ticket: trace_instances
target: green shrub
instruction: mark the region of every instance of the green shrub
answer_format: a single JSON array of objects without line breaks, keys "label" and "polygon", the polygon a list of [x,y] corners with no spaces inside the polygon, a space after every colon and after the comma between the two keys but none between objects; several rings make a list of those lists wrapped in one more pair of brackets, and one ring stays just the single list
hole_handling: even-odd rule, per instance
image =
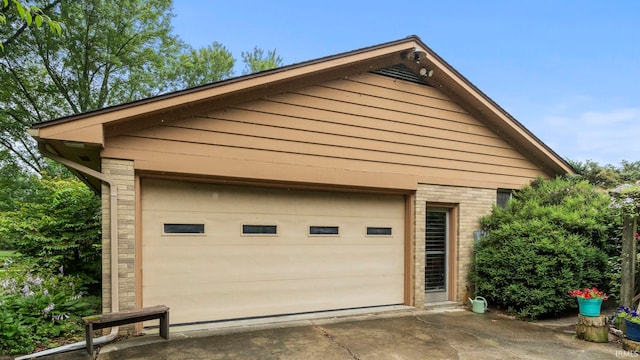
[{"label": "green shrub", "polygon": [[486,235],[475,247],[476,257],[470,279],[475,283],[477,295],[482,295],[489,301],[521,318],[537,318],[560,314],[577,306],[575,299],[568,296],[568,290],[594,286],[608,291],[611,278],[608,274],[608,258],[616,253],[619,240],[610,238],[616,234],[612,227],[619,223],[615,213],[609,207],[610,197],[585,181],[558,178],[550,181],[539,179],[519,191],[505,208],[494,208],[491,214],[480,220]]},{"label": "green shrub", "polygon": [[90,315],[99,311],[100,303],[100,298],[86,295],[86,288],[77,276],[58,274],[54,275],[25,272],[9,268],[10,271],[0,272],[0,353],[18,354],[25,353],[30,353],[38,349],[54,346],[58,338],[66,341],[71,339],[80,340],[83,335],[82,316]]},{"label": "green shrub", "polygon": [[[621,281],[622,259],[620,255],[609,257],[608,262],[608,268],[607,275],[609,283],[609,298],[613,300],[620,300]],[[636,281],[636,289],[638,288],[637,283],[638,278]]]},{"label": "green shrub", "polygon": [[83,283],[90,285],[92,294],[100,293],[101,267],[101,243],[100,200],[89,188],[78,180],[54,178],[44,178],[39,180],[32,197],[17,203],[19,210],[0,212],[0,237],[10,244],[12,249],[16,250],[25,262],[31,262],[34,267],[54,271],[62,265],[66,273],[84,277]]}]

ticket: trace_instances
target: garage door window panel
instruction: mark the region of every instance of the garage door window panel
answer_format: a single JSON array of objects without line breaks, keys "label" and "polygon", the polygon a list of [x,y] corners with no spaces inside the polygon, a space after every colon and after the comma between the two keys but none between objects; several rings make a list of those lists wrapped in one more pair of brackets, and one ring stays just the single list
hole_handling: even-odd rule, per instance
[{"label": "garage door window panel", "polygon": [[163,223],[163,235],[184,235],[188,234],[195,235],[203,235],[205,232],[205,228],[204,224],[192,223]]},{"label": "garage door window panel", "polygon": [[312,236],[338,236],[339,234],[339,227],[337,226],[309,226],[309,235]]},{"label": "garage door window panel", "polygon": [[366,235],[369,236],[392,236],[392,228],[390,227],[386,227],[368,226],[366,229]]},{"label": "garage door window panel", "polygon": [[277,225],[262,225],[246,224],[242,224],[242,236],[277,236]]}]

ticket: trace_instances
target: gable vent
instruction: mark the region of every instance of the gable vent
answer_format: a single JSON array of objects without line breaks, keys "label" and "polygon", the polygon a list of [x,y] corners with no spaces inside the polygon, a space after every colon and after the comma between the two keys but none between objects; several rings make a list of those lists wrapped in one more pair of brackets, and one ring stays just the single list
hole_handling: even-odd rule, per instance
[{"label": "gable vent", "polygon": [[426,85],[431,86],[425,79],[411,70],[403,64],[399,64],[377,70],[370,72],[377,74],[411,82],[422,84]]}]

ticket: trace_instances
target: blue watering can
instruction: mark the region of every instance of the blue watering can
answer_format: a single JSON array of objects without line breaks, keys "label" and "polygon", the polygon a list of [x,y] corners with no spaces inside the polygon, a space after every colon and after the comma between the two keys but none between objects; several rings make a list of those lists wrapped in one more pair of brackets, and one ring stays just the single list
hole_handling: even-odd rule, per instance
[{"label": "blue watering can", "polygon": [[480,296],[476,296],[476,298],[474,299],[468,298],[472,307],[472,311],[475,313],[480,313],[480,314],[484,313],[487,308],[488,305],[486,299]]}]

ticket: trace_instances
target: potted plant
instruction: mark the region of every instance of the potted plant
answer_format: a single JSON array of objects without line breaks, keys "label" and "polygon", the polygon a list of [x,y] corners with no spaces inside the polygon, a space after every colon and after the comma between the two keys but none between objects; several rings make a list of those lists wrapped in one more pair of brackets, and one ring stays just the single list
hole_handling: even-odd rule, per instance
[{"label": "potted plant", "polygon": [[640,314],[637,310],[633,310],[625,306],[620,306],[611,318],[611,322],[619,329],[622,330],[626,338],[630,340],[640,342]]},{"label": "potted plant", "polygon": [[611,324],[617,329],[621,330],[624,334],[625,330],[625,322],[624,320],[630,316],[631,310],[629,307],[625,306],[620,306],[609,319]]},{"label": "potted plant", "polygon": [[577,298],[579,307],[579,311],[580,315],[594,317],[600,315],[602,301],[608,299],[607,295],[595,287],[591,288],[578,289],[569,291],[569,295]]}]

